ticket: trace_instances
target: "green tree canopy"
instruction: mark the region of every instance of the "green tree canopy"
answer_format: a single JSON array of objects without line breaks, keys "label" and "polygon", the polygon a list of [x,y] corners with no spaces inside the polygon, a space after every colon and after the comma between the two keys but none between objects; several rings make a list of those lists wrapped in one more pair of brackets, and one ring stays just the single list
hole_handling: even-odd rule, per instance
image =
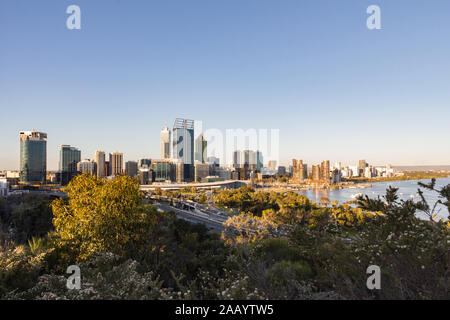
[{"label": "green tree canopy", "polygon": [[67,248],[74,255],[77,260],[84,260],[98,252],[109,252],[122,256],[133,254],[137,251],[148,250],[157,251],[162,249],[158,247],[158,239],[160,235],[162,223],[166,216],[158,212],[155,208],[143,203],[142,195],[136,180],[126,176],[117,176],[114,180],[110,181],[87,175],[80,175],[71,181],[65,190],[69,199],[57,199],[52,202],[52,207],[54,216],[53,223],[55,227],[55,238],[59,247]]}]

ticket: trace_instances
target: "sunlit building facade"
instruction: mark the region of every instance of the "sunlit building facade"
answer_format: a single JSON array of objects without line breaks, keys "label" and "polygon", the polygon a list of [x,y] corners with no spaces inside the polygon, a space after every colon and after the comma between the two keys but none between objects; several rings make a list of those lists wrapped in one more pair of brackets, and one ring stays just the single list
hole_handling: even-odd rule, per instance
[{"label": "sunlit building facade", "polygon": [[42,132],[32,131],[20,131],[20,181],[26,183],[45,183],[46,179],[47,159],[46,151],[47,141],[47,134]]}]

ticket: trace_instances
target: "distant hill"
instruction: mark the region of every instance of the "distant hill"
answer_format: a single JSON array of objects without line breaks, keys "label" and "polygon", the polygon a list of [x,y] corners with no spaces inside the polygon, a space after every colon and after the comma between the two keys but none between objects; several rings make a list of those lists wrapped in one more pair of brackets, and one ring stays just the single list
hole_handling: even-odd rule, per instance
[{"label": "distant hill", "polygon": [[394,166],[392,167],[398,171],[450,171],[450,165],[428,165],[426,166]]}]

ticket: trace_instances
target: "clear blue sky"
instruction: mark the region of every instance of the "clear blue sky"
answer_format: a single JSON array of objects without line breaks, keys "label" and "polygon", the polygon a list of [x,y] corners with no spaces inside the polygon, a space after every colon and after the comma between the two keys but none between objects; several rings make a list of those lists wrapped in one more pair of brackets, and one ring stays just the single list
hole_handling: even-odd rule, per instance
[{"label": "clear blue sky", "polygon": [[[83,158],[92,158],[96,149],[125,152],[125,160],[159,156],[159,132],[165,124],[171,126],[175,117],[203,120],[205,128],[279,128],[281,137],[280,154],[284,163],[295,157],[312,164],[324,159],[355,165],[359,158],[375,164],[391,163],[395,165],[450,164],[450,1],[312,0],[141,0],[51,0],[0,0],[0,169],[17,169],[19,160],[19,131],[34,129],[48,132],[48,169],[57,169],[59,144],[69,144],[81,148]],[[66,29],[66,8],[72,4],[80,5],[82,13],[82,30]],[[368,30],[366,9],[371,3],[381,6],[382,30]]]}]

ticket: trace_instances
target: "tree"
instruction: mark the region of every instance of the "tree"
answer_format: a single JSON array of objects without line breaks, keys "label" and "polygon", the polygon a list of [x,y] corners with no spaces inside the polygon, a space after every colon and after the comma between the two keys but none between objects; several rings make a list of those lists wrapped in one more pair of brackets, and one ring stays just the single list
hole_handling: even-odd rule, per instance
[{"label": "tree", "polygon": [[163,223],[167,216],[159,212],[153,207],[143,203],[142,198],[137,181],[127,176],[117,176],[114,180],[110,181],[93,176],[81,175],[73,179],[65,189],[69,200],[57,199],[52,202],[52,207],[54,216],[53,223],[55,227],[55,239],[57,246],[68,250],[72,258],[83,260],[98,252],[109,252],[122,256],[131,255],[148,250],[155,252],[161,250],[159,239]]}]

